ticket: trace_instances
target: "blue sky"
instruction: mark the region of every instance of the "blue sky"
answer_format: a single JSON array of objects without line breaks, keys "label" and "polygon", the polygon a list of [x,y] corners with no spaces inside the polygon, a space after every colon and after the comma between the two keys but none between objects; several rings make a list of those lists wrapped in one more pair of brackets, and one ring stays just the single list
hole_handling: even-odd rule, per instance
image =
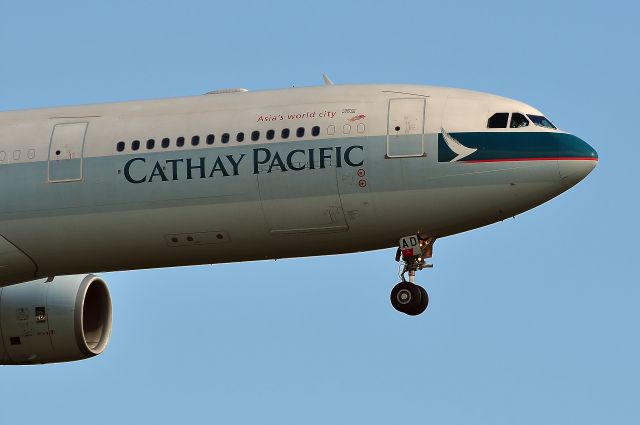
[{"label": "blue sky", "polygon": [[337,83],[400,82],[453,86],[495,93],[525,101],[544,111],[556,124],[588,141],[600,152],[600,164],[584,182],[560,197],[513,220],[438,241],[434,256],[435,268],[418,274],[432,300],[426,314],[414,319],[394,312],[387,296],[397,277],[393,250],[339,256],[106,274],[114,302],[114,330],[110,347],[102,356],[83,362],[41,367],[0,367],[0,424],[26,421],[51,424],[186,423],[205,420],[209,423],[318,424],[339,423],[536,424],[640,424],[640,342],[638,338],[640,281],[637,275],[638,238],[637,115],[640,32],[637,28],[638,6],[632,2],[395,1],[251,2],[168,1],[46,2],[0,0],[0,110],[190,95],[227,87],[245,87],[252,90],[319,84],[324,71]]}]

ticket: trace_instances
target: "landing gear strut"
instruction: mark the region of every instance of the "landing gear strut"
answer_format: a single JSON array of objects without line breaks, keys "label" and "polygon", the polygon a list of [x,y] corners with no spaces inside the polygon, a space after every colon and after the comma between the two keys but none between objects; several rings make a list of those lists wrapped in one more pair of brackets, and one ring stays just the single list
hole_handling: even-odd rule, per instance
[{"label": "landing gear strut", "polygon": [[[401,238],[399,242],[399,246],[396,256],[396,261],[402,261],[402,269],[400,273],[401,281],[392,289],[390,297],[391,303],[396,310],[411,316],[419,315],[425,311],[429,302],[429,298],[425,289],[415,283],[415,275],[416,271],[433,267],[433,265],[426,263],[425,259],[432,257],[432,248],[436,238],[432,237],[424,239],[414,235]],[[408,281],[404,276],[408,273]]]}]

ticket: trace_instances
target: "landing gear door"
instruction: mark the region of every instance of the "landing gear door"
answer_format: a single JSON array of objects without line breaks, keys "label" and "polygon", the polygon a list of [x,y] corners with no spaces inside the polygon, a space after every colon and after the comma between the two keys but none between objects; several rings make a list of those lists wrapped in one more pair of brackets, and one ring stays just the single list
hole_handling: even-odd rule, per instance
[{"label": "landing gear door", "polygon": [[67,123],[55,125],[52,133],[50,145],[49,160],[48,181],[52,183],[78,181],[83,179],[83,150],[86,131],[88,123],[84,122],[78,122],[76,123]]},{"label": "landing gear door", "polygon": [[424,132],[426,105],[426,98],[398,98],[389,100],[388,117],[387,146],[386,158],[395,158],[418,157],[425,156],[424,143]]}]

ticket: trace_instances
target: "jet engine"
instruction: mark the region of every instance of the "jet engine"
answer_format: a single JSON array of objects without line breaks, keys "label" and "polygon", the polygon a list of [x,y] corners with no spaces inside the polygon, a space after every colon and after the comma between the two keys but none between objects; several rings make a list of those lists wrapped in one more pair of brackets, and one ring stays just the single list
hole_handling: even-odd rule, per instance
[{"label": "jet engine", "polygon": [[112,308],[110,295],[106,284],[101,278],[91,275],[58,276],[51,280],[43,279],[0,288],[0,364],[7,365],[40,364],[72,361],[84,359],[101,354],[106,348],[110,338],[112,323]]}]

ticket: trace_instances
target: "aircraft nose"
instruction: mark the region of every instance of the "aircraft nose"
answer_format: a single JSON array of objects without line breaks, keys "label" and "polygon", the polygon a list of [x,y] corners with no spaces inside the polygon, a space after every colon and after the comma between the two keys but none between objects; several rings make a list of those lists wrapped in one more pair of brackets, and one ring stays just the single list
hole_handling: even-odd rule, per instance
[{"label": "aircraft nose", "polygon": [[586,177],[595,167],[598,161],[598,155],[594,148],[581,139],[575,136],[567,135],[571,137],[565,139],[563,144],[565,145],[563,150],[567,154],[558,158],[558,163],[561,182],[564,187],[569,188],[575,185]]}]

